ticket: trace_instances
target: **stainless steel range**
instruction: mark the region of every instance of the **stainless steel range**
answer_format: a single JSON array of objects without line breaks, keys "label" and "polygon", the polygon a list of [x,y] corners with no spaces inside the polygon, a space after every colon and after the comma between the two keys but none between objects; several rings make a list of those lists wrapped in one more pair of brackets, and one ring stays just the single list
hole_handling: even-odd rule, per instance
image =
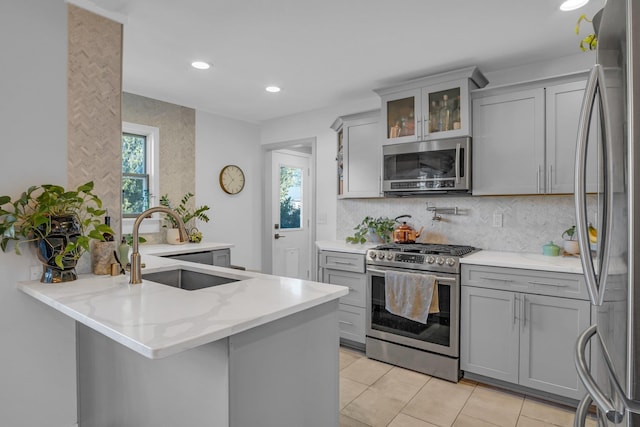
[{"label": "stainless steel range", "polygon": [[[468,246],[429,244],[387,244],[368,250],[366,255],[367,269],[367,306],[366,351],[367,357],[421,372],[447,380],[457,382],[460,376],[459,357],[460,258],[479,249]],[[437,309],[428,315],[426,323],[416,321],[391,313],[385,308],[386,304],[385,278],[388,271],[400,271],[430,275],[434,276],[434,296]]]}]

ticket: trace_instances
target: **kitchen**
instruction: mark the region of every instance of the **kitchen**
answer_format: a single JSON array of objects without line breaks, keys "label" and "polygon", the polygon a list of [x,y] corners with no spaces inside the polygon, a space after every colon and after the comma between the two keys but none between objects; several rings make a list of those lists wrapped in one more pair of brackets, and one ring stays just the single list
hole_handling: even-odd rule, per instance
[{"label": "kitchen", "polygon": [[[326,218],[326,222],[317,221],[316,240],[340,240],[350,234],[352,229],[366,214],[395,216],[406,213],[413,214],[412,221],[451,243],[466,243],[487,249],[538,252],[542,244],[559,238],[562,231],[574,221],[570,198],[550,196],[530,197],[461,198],[429,199],[432,204],[463,207],[473,213],[472,217],[451,217],[450,221],[433,222],[426,208],[427,199],[402,199],[402,210],[394,199],[336,201],[334,173],[330,172],[331,179],[317,179],[317,219]],[[216,236],[216,240],[234,242],[233,262],[254,270],[262,267],[260,245],[255,245],[255,237],[261,234],[261,225],[259,217],[261,192],[258,185],[248,186],[234,206],[212,185],[217,179],[216,173],[224,164],[245,161],[244,168],[254,183],[261,181],[258,174],[248,172],[261,170],[261,147],[254,146],[257,139],[264,145],[275,142],[296,140],[314,135],[317,139],[317,171],[333,171],[335,167],[335,151],[336,135],[328,126],[339,116],[380,107],[379,100],[372,92],[370,98],[311,113],[299,113],[286,118],[271,120],[259,126],[196,110],[196,123],[209,122],[213,138],[223,144],[232,134],[240,150],[226,157],[210,155],[215,161],[198,155],[196,169],[211,171],[204,176],[196,176],[196,194],[214,207],[214,220],[203,228],[205,236]],[[27,173],[23,167],[8,165],[5,173],[16,178],[4,184],[2,193],[10,193],[39,181],[56,180],[62,182],[66,181],[66,172],[46,167],[48,162],[56,159],[64,162],[65,120],[63,111],[65,70],[63,26],[65,11],[62,5],[49,5],[47,18],[32,21],[34,26],[25,36],[25,50],[47,53],[41,60],[51,65],[45,77],[38,75],[35,81],[42,81],[42,87],[34,85],[34,80],[24,80],[24,69],[17,70],[6,90],[13,89],[12,104],[5,109],[16,112],[7,119],[8,140],[23,140],[20,131],[31,127],[29,118],[17,112],[32,110],[36,104],[46,111],[39,119],[43,129],[32,129],[38,140],[47,142],[11,146],[10,156],[29,158],[32,166]],[[21,402],[27,402],[35,387],[45,401],[60,393],[47,391],[47,384],[65,384],[44,366],[50,359],[41,357],[43,344],[74,338],[63,334],[55,339],[37,326],[52,320],[64,322],[51,313],[42,313],[39,306],[19,296],[9,296],[7,302],[17,299],[25,306],[19,311],[10,307],[3,314],[3,325],[14,325],[16,317],[23,320],[33,340],[26,344],[8,329],[9,342],[20,343],[22,347],[2,355],[5,366],[18,366],[8,381],[11,387],[3,389],[3,395],[22,396]],[[485,74],[492,83],[509,83],[590,68],[594,60],[590,52],[539,64],[539,68],[531,67],[502,68]],[[28,278],[29,261],[9,254],[0,259],[4,276],[11,283]],[[44,30],[58,36],[57,43],[44,49],[34,38]],[[471,243],[459,239],[452,229],[462,220],[466,221],[463,234],[474,238]],[[55,140],[57,150],[48,150],[45,158],[33,158],[32,151],[45,149]],[[503,214],[503,227],[492,227],[495,212]],[[239,211],[256,213],[240,219],[233,214]],[[46,403],[61,410],[68,404]],[[63,358],[58,362],[70,369],[67,358]],[[214,147],[198,146],[195,148],[214,151]],[[16,48],[7,46],[3,51],[16,52]],[[24,383],[31,383],[35,386],[25,389]],[[16,98],[25,104],[14,104]],[[51,381],[40,381],[53,375]],[[12,37],[2,37],[6,42]]]}]

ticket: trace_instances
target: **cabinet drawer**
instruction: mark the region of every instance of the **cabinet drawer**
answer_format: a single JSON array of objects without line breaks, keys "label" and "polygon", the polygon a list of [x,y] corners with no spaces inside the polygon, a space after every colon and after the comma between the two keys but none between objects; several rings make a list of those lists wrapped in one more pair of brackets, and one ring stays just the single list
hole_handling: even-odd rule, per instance
[{"label": "cabinet drawer", "polygon": [[331,284],[345,286],[349,288],[349,294],[340,299],[340,303],[352,305],[360,307],[365,307],[366,301],[365,297],[366,293],[366,274],[362,273],[356,273],[330,269],[324,269],[323,282]]},{"label": "cabinet drawer", "polygon": [[365,273],[365,254],[358,254],[341,252],[327,251],[320,251],[320,266],[324,268],[329,268],[337,270],[357,272],[358,273]]},{"label": "cabinet drawer", "polygon": [[543,295],[558,296],[585,300],[589,298],[584,278],[581,274],[553,272],[511,268],[468,265],[462,265],[461,281],[462,285],[521,292]]},{"label": "cabinet drawer", "polygon": [[363,344],[365,343],[365,309],[363,308],[350,306],[351,305],[339,304],[339,322],[340,338],[346,339]]}]

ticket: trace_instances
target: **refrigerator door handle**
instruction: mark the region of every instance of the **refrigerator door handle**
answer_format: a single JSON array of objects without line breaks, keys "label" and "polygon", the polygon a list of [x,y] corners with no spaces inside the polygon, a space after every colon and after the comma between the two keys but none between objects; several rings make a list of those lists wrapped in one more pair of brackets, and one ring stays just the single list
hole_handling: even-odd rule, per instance
[{"label": "refrigerator door handle", "polygon": [[[598,306],[603,304],[609,261],[609,250],[611,243],[611,216],[610,212],[613,201],[612,168],[611,128],[609,121],[609,110],[607,100],[604,72],[601,65],[596,64],[589,75],[581,110],[577,138],[575,165],[575,188],[576,228],[580,250],[580,256],[589,295],[592,304]],[[601,214],[603,229],[599,231],[601,241],[598,259],[600,268],[597,276],[594,266],[589,245],[586,200],[586,178],[587,144],[591,118],[595,101],[598,94],[602,125],[604,132],[603,144],[604,150],[603,166],[605,170],[604,177],[604,200]]]},{"label": "refrigerator door handle", "polygon": [[589,395],[600,411],[603,412],[607,419],[614,423],[620,423],[623,419],[625,414],[617,411],[613,402],[601,390],[591,375],[589,369],[586,359],[586,348],[589,341],[597,331],[597,325],[592,325],[579,336],[576,344],[575,361],[577,372]]}]

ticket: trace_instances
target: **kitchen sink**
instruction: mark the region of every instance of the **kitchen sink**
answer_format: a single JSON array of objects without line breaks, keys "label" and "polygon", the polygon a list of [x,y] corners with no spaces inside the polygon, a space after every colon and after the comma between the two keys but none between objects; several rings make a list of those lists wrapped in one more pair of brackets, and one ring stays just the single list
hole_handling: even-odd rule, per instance
[{"label": "kitchen sink", "polygon": [[206,273],[180,268],[175,269],[142,274],[142,279],[158,283],[191,291],[235,282],[246,279],[240,278],[227,277],[211,273]]}]

